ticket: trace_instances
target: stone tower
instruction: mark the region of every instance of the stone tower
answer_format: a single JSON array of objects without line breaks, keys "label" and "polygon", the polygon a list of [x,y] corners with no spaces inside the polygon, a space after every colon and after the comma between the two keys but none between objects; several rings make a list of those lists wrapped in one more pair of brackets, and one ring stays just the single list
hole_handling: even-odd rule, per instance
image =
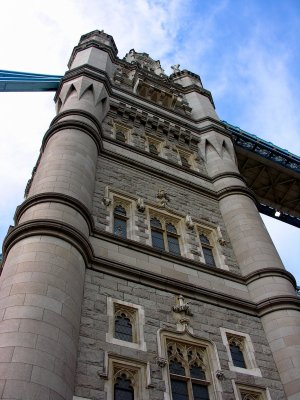
[{"label": "stone tower", "polygon": [[300,399],[300,316],[293,277],[286,272],[256,208],[252,193],[246,186],[238,170],[231,138],[215,111],[211,93],[203,87],[198,75],[173,65],[173,75],[167,76],[159,63],[146,54],[130,50],[123,60],[119,59],[113,38],[102,31],[95,31],[81,37],[71,56],[69,66],[55,97],[57,113],[43,139],[41,152],[26,190],[26,200],[16,209],[15,226],[10,229],[4,243],[4,267],[1,277],[0,350],[1,360],[0,393],[2,399],[52,400],[91,399],[122,400],[230,400]]}]

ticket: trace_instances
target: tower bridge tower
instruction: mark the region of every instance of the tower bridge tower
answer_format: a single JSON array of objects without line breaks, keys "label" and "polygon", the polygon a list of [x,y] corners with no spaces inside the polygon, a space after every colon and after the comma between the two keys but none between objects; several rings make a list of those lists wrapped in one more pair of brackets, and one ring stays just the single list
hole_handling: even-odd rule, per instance
[{"label": "tower bridge tower", "polygon": [[215,112],[212,94],[204,88],[198,75],[174,66],[172,75],[167,77],[161,65],[147,54],[130,50],[122,60],[117,57],[117,48],[112,37],[102,31],[95,31],[81,37],[71,56],[69,70],[63,78],[55,96],[57,113],[44,137],[40,155],[26,191],[26,200],[16,209],[15,226],[10,228],[4,243],[4,267],[1,275],[0,344],[1,369],[0,394],[1,399],[85,400],[90,399],[125,400],[282,399],[300,399],[300,315],[294,277],[286,272],[257,210],[254,197],[239,171],[230,134]]}]

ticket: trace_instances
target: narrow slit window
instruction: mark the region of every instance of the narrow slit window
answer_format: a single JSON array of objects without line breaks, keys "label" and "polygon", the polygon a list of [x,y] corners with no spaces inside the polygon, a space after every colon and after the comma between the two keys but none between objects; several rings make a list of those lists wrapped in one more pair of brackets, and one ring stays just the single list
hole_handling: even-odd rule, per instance
[{"label": "narrow slit window", "polygon": [[215,267],[216,266],[214,257],[213,252],[213,247],[212,247],[208,238],[205,234],[201,234],[199,235],[203,253],[203,255],[205,262],[207,265]]},{"label": "narrow slit window", "polygon": [[152,243],[153,247],[154,247],[161,250],[165,250],[163,232],[162,225],[160,221],[156,218],[152,218],[151,221],[150,226],[151,224],[151,231]]},{"label": "narrow slit window", "polygon": [[120,205],[119,205],[115,207],[114,212],[114,220],[113,231],[115,235],[120,237],[122,238],[126,238],[127,236],[127,215],[125,208]]},{"label": "narrow slit window", "polygon": [[173,254],[180,255],[180,249],[178,237],[176,228],[175,227],[175,226],[170,223],[167,223],[166,226],[167,239],[169,252]]}]

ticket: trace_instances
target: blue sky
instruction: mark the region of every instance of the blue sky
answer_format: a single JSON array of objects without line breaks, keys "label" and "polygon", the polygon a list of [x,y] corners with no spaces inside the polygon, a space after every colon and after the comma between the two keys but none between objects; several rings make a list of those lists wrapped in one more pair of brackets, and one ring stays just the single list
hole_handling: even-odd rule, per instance
[{"label": "blue sky", "polygon": [[[218,115],[223,119],[294,153],[300,155],[300,0],[237,0],[219,1],[197,0],[175,1],[158,0],[154,1],[140,0],[59,0],[46,1],[28,0],[23,2],[14,0],[1,4],[0,49],[0,69],[56,74],[64,74],[71,52],[81,35],[95,29],[103,29],[114,37],[121,58],[131,48],[149,53],[153,58],[160,60],[167,73],[171,72],[170,66],[176,63],[200,75],[204,86],[212,92]],[[42,138],[54,115],[53,94],[46,93],[22,94],[0,94],[0,137],[1,141],[0,152],[1,167],[0,174],[2,193],[0,200],[0,241],[4,237],[17,205],[22,202],[25,185],[30,176],[37,157]],[[283,224],[269,218],[264,219],[285,265],[297,278],[300,284],[300,233],[298,229]]]}]

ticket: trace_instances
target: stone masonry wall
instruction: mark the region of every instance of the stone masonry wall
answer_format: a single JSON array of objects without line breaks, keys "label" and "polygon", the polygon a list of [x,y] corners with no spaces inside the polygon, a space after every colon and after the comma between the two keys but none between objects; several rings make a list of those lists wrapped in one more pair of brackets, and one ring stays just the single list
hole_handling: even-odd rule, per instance
[{"label": "stone masonry wall", "polygon": [[[75,395],[85,398],[97,400],[107,399],[104,390],[105,380],[98,375],[103,372],[104,358],[104,349],[121,355],[150,363],[151,369],[151,380],[154,387],[148,388],[151,400],[163,400],[166,381],[162,380],[162,369],[156,364],[155,359],[157,355],[157,331],[162,327],[176,329],[176,324],[173,318],[171,310],[175,302],[175,294],[115,277],[91,270],[86,270],[84,300],[82,306],[82,311],[76,383]],[[225,303],[223,307],[203,303],[187,298],[194,315],[191,319],[191,326],[196,336],[213,341],[216,345],[222,369],[226,378],[221,382],[224,400],[235,400],[231,380],[234,379],[240,383],[268,387],[272,400],[284,400],[285,398],[276,368],[259,318],[227,309]],[[108,331],[107,296],[140,305],[144,308],[145,314],[144,334],[147,347],[147,351],[141,351],[122,346],[106,343],[106,335]],[[221,338],[220,327],[249,334],[254,347],[256,362],[262,373],[262,378],[230,371],[228,367],[228,356]]]}]

